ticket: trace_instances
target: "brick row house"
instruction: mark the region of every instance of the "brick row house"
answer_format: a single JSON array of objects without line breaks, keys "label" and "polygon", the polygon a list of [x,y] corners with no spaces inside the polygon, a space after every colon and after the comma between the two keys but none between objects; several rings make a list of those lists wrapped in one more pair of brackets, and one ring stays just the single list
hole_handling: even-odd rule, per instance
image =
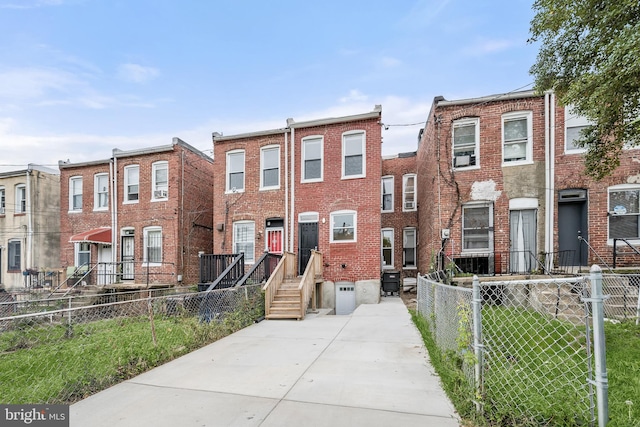
[{"label": "brick row house", "polygon": [[585,119],[573,115],[570,108],[559,105],[553,93],[537,94],[531,90],[477,98],[449,101],[441,97],[435,98],[418,146],[419,218],[419,241],[424,242],[418,259],[421,265],[439,265],[454,262],[467,271],[483,274],[533,271],[561,266],[587,266],[593,263],[613,263],[613,238],[625,238],[634,245],[640,243],[640,151],[632,149],[624,150],[620,165],[611,176],[596,183],[584,174],[583,151],[575,142],[581,129],[588,124]]},{"label": "brick row house", "polygon": [[406,288],[415,283],[418,271],[418,245],[417,232],[418,228],[417,177],[417,152],[409,152],[383,157],[382,164],[381,193],[381,256],[382,270],[392,272],[397,271],[403,284]]},{"label": "brick row house", "polygon": [[9,291],[23,289],[31,285],[28,281],[30,271],[50,272],[59,268],[59,171],[30,163],[26,169],[0,173],[0,287]]},{"label": "brick row house", "polygon": [[110,159],[77,163],[59,161],[61,211],[60,228],[61,264],[70,272],[91,269],[90,282],[100,285],[123,284],[145,286],[149,284],[168,285],[197,283],[199,279],[199,253],[212,251],[213,215],[211,197],[213,181],[212,159],[178,138],[174,138],[172,144],[127,151],[114,149]]},{"label": "brick row house", "polygon": [[229,136],[214,133],[214,253],[245,253],[245,261],[249,266],[265,251],[280,253],[285,251],[298,255],[298,273],[303,272],[313,248],[322,253],[324,265],[322,292],[323,305],[334,307],[336,287],[347,283],[341,289],[352,289],[356,304],[378,301],[379,295],[381,257],[380,240],[381,221],[380,202],[380,188],[382,167],[381,144],[381,108],[377,105],[373,112],[356,115],[299,122],[289,119],[286,128]]}]

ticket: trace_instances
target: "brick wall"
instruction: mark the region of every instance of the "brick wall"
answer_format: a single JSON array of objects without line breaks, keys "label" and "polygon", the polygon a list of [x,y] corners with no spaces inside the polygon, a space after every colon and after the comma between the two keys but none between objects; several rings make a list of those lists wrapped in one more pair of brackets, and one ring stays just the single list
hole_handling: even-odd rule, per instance
[{"label": "brick wall", "polygon": [[[212,162],[177,143],[171,150],[152,151],[133,156],[120,154],[116,159],[117,198],[117,237],[123,229],[134,229],[134,269],[136,282],[145,281],[148,272],[151,283],[177,283],[180,275],[184,284],[197,283],[199,278],[198,251],[211,252],[213,227],[211,195],[212,191]],[[74,245],[68,242],[71,236],[94,228],[112,226],[112,200],[109,194],[109,211],[94,211],[94,176],[98,173],[109,173],[109,160],[97,164],[69,165],[61,167],[61,260],[64,267],[74,265]],[[162,228],[162,266],[147,266],[142,265],[144,254],[144,228],[153,226]],[[152,164],[159,161],[166,161],[168,165],[168,199],[152,201]],[[124,173],[126,166],[139,165],[139,195],[137,203],[123,203],[125,198]],[[75,176],[83,176],[83,211],[69,213],[69,179]],[[98,260],[96,245],[90,245],[92,264]],[[121,243],[118,237],[116,261],[121,259]]]},{"label": "brick wall", "polygon": [[[395,156],[392,158],[383,158],[382,165],[382,177],[391,176],[394,178],[393,201],[393,212],[383,212],[381,215],[381,228],[384,229],[390,228],[394,230],[394,251],[393,270],[397,270],[401,272],[401,277],[417,277],[417,272],[421,270],[421,265],[417,262],[416,268],[407,268],[403,267],[403,230],[407,228],[415,228],[418,234],[418,210],[403,212],[403,176],[409,174],[417,174],[417,157],[414,152],[399,156]],[[416,240],[418,244],[416,250],[416,258],[420,251],[421,246],[416,233]],[[417,197],[423,189],[417,186]],[[417,208],[421,209],[423,207],[419,204]]]}]

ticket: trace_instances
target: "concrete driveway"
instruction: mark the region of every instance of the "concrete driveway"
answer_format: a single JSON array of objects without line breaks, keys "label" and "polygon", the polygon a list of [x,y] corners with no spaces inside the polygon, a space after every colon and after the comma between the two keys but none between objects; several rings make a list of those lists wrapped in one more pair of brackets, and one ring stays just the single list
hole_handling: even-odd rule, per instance
[{"label": "concrete driveway", "polygon": [[459,426],[459,421],[451,403],[444,393],[429,361],[426,350],[405,306],[399,297],[385,297],[380,304],[359,306],[352,315],[340,316],[310,314],[302,321],[274,320],[261,322],[155,369],[96,394],[71,406],[70,419],[72,427],[91,427],[278,426]]}]

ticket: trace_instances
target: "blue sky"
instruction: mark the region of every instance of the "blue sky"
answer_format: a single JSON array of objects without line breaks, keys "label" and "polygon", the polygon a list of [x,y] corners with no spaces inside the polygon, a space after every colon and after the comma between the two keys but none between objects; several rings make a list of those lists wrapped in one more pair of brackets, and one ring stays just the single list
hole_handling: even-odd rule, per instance
[{"label": "blue sky", "polygon": [[316,2],[283,0],[0,0],[0,166],[5,170],[22,168],[28,163],[56,165],[59,159],[75,162],[110,158],[112,148],[129,149],[168,144],[175,135],[201,150],[211,152],[211,132],[218,131],[226,135],[284,127],[289,116],[297,121],[369,112],[382,103],[384,124],[393,125],[383,132],[383,155],[416,150],[420,123],[424,123],[435,95],[443,95],[447,99],[467,98],[532,88],[533,77],[528,73],[539,48],[528,43],[532,0],[325,0]]}]

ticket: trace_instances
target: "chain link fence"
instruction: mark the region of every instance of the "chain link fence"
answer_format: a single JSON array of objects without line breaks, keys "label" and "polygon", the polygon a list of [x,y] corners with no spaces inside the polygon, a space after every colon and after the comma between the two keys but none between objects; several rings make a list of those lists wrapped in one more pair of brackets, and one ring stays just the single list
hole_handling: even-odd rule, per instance
[{"label": "chain link fence", "polygon": [[493,425],[525,426],[534,425],[550,425],[577,426],[594,424],[595,418],[595,389],[592,385],[592,350],[589,328],[589,307],[586,278],[489,282],[482,283],[476,281],[475,289],[445,285],[437,281],[438,275],[418,277],[418,312],[425,318],[440,351],[457,361],[456,365],[468,383],[468,400],[475,402],[477,417]]},{"label": "chain link fence", "polygon": [[96,301],[91,305],[51,310],[41,312],[0,317],[0,401],[6,404],[43,403],[73,403],[94,393],[203,346],[249,325],[264,316],[264,299],[260,286],[246,286],[205,292],[190,292],[164,295],[148,291],[146,297],[131,298],[133,294],[110,295],[115,301]]},{"label": "chain link fence", "polygon": [[634,274],[625,275],[617,274],[603,274],[603,293],[609,297],[604,302],[604,314],[606,318],[620,320],[630,320],[635,319],[637,324],[640,319],[640,298],[639,294],[640,282],[640,275]]}]

